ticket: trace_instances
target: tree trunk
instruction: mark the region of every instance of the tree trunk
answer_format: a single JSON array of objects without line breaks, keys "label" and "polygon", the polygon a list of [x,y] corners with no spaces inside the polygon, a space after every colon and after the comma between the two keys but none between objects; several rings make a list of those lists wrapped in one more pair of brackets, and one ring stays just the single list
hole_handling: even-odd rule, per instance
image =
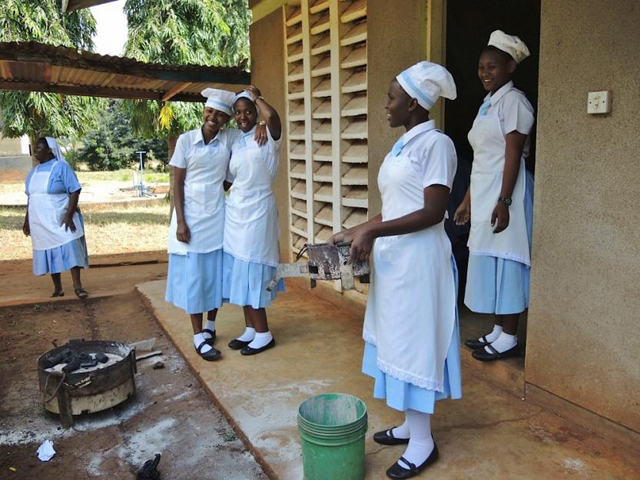
[{"label": "tree trunk", "polygon": [[32,167],[34,167],[39,163],[35,156],[35,150],[37,139],[40,138],[36,136],[35,138],[30,135],[29,137],[30,143],[30,153],[32,161]]},{"label": "tree trunk", "polygon": [[[174,207],[174,171],[173,167],[169,166],[170,180],[170,194],[169,192],[170,198],[170,220],[173,213]],[[167,140],[168,146],[168,156],[169,160],[171,159],[175,150],[176,145],[178,136],[169,136]]]}]

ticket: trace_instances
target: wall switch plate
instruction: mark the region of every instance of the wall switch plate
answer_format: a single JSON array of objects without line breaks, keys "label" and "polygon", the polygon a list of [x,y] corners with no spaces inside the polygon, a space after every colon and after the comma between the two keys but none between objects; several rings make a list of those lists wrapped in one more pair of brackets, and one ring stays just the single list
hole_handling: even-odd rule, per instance
[{"label": "wall switch plate", "polygon": [[589,92],[588,99],[587,114],[603,114],[610,113],[611,109],[611,91],[598,91],[596,92]]}]

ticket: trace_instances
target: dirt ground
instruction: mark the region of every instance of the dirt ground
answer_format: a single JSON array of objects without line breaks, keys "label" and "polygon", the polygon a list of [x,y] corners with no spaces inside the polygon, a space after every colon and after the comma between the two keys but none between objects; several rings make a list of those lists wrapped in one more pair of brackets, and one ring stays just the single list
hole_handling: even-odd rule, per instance
[{"label": "dirt ground", "polygon": [[[135,478],[135,471],[156,453],[161,453],[160,471],[164,480],[250,480],[267,478],[255,460],[247,451],[226,420],[212,403],[181,357],[153,320],[133,290],[133,285],[141,280],[136,265],[109,267],[112,276],[120,279],[114,296],[110,296],[104,285],[100,295],[84,301],[69,297],[55,301],[0,307],[0,450],[0,479],[17,479],[77,480],[91,478],[115,480]],[[139,361],[136,379],[137,397],[105,412],[76,417],[73,429],[63,430],[56,415],[44,413],[38,390],[36,359],[44,352],[73,338],[98,339],[132,342],[157,337],[156,349],[163,350],[161,356]],[[13,276],[2,275],[3,297],[10,297],[12,288],[23,290],[12,279],[19,280],[21,268],[12,265]],[[57,454],[46,464],[37,459],[36,449],[46,439],[52,440]],[[166,271],[166,263],[144,265],[147,279],[160,278]],[[101,283],[106,267],[86,271],[86,283],[91,286]],[[46,297],[48,286],[45,281],[42,294]],[[161,362],[164,368],[154,369],[156,362]]]}]

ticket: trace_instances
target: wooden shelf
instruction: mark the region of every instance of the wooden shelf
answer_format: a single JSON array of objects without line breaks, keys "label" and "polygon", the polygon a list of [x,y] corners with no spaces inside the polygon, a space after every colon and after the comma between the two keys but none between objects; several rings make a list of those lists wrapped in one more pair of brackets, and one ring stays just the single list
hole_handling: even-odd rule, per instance
[{"label": "wooden shelf", "polygon": [[332,184],[328,183],[322,183],[320,187],[315,191],[314,196],[314,200],[324,202],[331,203],[333,200],[333,193]]},{"label": "wooden shelf", "polygon": [[304,82],[301,81],[297,82],[293,82],[288,84],[288,99],[290,100],[299,99],[303,99],[305,94],[304,89]]},{"label": "wooden shelf", "polygon": [[307,221],[305,218],[301,217],[293,218],[292,216],[293,223],[293,227],[300,231],[305,232],[307,231]]},{"label": "wooden shelf", "polygon": [[301,42],[299,44],[295,44],[290,46],[288,50],[287,63],[291,63],[299,61],[303,59],[303,46]]},{"label": "wooden shelf", "polygon": [[290,102],[289,107],[289,113],[288,117],[289,121],[305,121],[305,107],[304,103],[300,102]]},{"label": "wooden shelf", "polygon": [[367,5],[366,0],[355,0],[343,13],[340,19],[342,23],[352,22],[359,19],[367,16]]},{"label": "wooden shelf", "polygon": [[351,49],[351,50],[340,64],[343,69],[359,67],[367,65],[367,49],[366,44],[364,44]]},{"label": "wooden shelf", "polygon": [[311,14],[315,14],[323,11],[329,8],[329,4],[330,4],[329,0],[316,0],[309,8],[309,10]]},{"label": "wooden shelf", "polygon": [[333,234],[333,232],[332,228],[325,226],[324,226],[316,233],[315,238],[316,243],[326,243]]},{"label": "wooden shelf", "polygon": [[291,64],[293,68],[291,68],[287,77],[288,82],[300,81],[304,79],[304,69],[303,62],[299,62],[298,64],[293,63]]},{"label": "wooden shelf", "polygon": [[330,17],[328,13],[326,13],[318,18],[312,25],[309,32],[313,35],[318,35],[330,29]]},{"label": "wooden shelf", "polygon": [[325,77],[316,87],[312,92],[312,96],[316,98],[324,97],[328,97],[332,95],[331,88],[331,81],[330,77]]},{"label": "wooden shelf", "polygon": [[322,36],[312,45],[311,50],[311,55],[319,55],[329,51],[331,46],[330,39],[330,35],[326,35]]},{"label": "wooden shelf", "polygon": [[366,95],[355,95],[345,104],[341,113],[342,117],[352,116],[367,115],[367,99]]},{"label": "wooden shelf", "polygon": [[367,41],[367,22],[365,21],[354,25],[344,36],[340,41],[340,46],[348,46],[360,42]]},{"label": "wooden shelf", "polygon": [[293,178],[296,178],[304,180],[306,179],[306,166],[304,161],[292,161],[290,172],[290,176]]},{"label": "wooden shelf", "polygon": [[315,222],[326,226],[333,227],[333,209],[331,204],[324,204],[316,214],[314,218]]},{"label": "wooden shelf", "polygon": [[331,119],[331,99],[325,99],[315,109],[312,114],[312,118],[317,119]]},{"label": "wooden shelf", "polygon": [[363,91],[367,91],[367,71],[363,69],[355,71],[346,79],[342,86],[342,93],[351,93]]},{"label": "wooden shelf", "polygon": [[290,44],[298,42],[302,40],[303,34],[302,27],[299,23],[287,33],[286,43],[289,45]]},{"label": "wooden shelf", "polygon": [[331,56],[324,56],[316,66],[312,68],[311,77],[318,77],[331,74]]},{"label": "wooden shelf", "polygon": [[296,215],[302,216],[306,218],[307,207],[307,203],[308,202],[297,199],[293,198],[295,199],[292,199],[291,204],[292,212],[298,214]]},{"label": "wooden shelf", "polygon": [[368,163],[368,146],[366,142],[353,142],[344,152],[342,157],[342,161],[346,163]]},{"label": "wooden shelf", "polygon": [[364,208],[368,208],[368,189],[363,186],[352,186],[348,188],[347,193],[343,196],[342,201],[342,205],[347,207]]},{"label": "wooden shelf", "polygon": [[366,119],[359,118],[351,122],[342,132],[341,137],[344,139],[366,139],[368,127]]},{"label": "wooden shelf", "polygon": [[289,158],[297,160],[306,160],[306,150],[304,142],[297,142],[293,141],[295,142],[290,142],[290,147]]},{"label": "wooden shelf", "polygon": [[305,200],[307,199],[306,192],[306,182],[304,181],[298,180],[293,186],[291,192],[291,196],[296,198],[298,199]]},{"label": "wooden shelf", "polygon": [[314,177],[314,181],[323,182],[332,182],[332,163],[323,163],[319,168],[315,170],[313,177]]},{"label": "wooden shelf", "polygon": [[313,153],[313,160],[318,161],[323,161],[330,162],[333,160],[332,149],[332,144],[328,142],[323,142],[320,147],[317,148]]},{"label": "wooden shelf", "polygon": [[290,27],[299,23],[302,21],[302,11],[301,7],[296,7],[298,8],[293,9],[289,15],[287,15],[286,20],[286,26]]},{"label": "wooden shelf", "polygon": [[365,209],[356,208],[352,212],[343,222],[343,228],[348,229],[346,228],[351,228],[367,221],[368,219],[367,210]]},{"label": "wooden shelf", "polygon": [[368,186],[368,166],[361,164],[356,164],[345,172],[342,177],[342,185],[353,185]]},{"label": "wooden shelf", "polygon": [[294,140],[304,140],[305,138],[305,128],[304,123],[297,122],[290,130],[289,135],[289,139]]},{"label": "wooden shelf", "polygon": [[[304,230],[302,230],[294,226],[291,226],[291,232],[301,236],[304,235],[306,236],[306,229]],[[305,222],[306,224],[306,219]]]},{"label": "wooden shelf", "polygon": [[312,133],[312,139],[320,141],[331,141],[332,137],[331,122],[324,121],[315,127]]},{"label": "wooden shelf", "polygon": [[307,238],[306,233],[304,236],[297,234],[299,238],[295,243],[293,246],[297,251],[300,251],[304,246],[307,242]]}]

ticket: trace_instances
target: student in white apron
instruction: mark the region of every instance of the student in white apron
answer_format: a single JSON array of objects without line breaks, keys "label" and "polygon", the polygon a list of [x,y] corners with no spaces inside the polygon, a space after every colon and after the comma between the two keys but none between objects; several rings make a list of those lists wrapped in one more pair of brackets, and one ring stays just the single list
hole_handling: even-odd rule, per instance
[{"label": "student in white apron", "polygon": [[484,88],[488,93],[467,137],[474,151],[470,189],[453,217],[459,226],[471,221],[468,244],[470,252],[465,295],[465,303],[472,312],[495,315],[495,324],[491,332],[477,339],[466,340],[466,345],[474,350],[471,355],[478,360],[488,361],[518,355],[517,333],[519,314],[528,308],[532,217],[533,178],[525,169],[525,160],[529,155],[529,136],[534,123],[534,110],[524,93],[514,87],[511,77],[518,63],[529,56],[529,50],[521,39],[498,30],[491,34],[488,45],[479,58],[478,75]]},{"label": "student in white apron", "polygon": [[38,275],[50,274],[54,285],[54,291],[51,297],[59,297],[64,296],[60,273],[66,271],[71,271],[75,294],[80,298],[86,298],[88,294],[81,282],[80,268],[88,268],[88,256],[84,233],[84,226],[82,216],[77,208],[81,187],[73,170],[65,160],[57,141],[50,137],[37,139],[34,154],[39,163],[29,174],[26,180],[26,193],[28,197],[28,208],[23,227],[24,235],[31,236],[33,252],[33,274]]},{"label": "student in white apron", "polygon": [[456,86],[449,72],[442,66],[428,62],[420,62],[399,74],[389,87],[386,108],[390,127],[404,127],[405,131],[385,158],[379,172],[378,183],[382,198],[382,213],[367,222],[334,235],[329,242],[352,241],[351,258],[368,258],[373,248],[373,273],[366,310],[363,335],[365,343],[362,371],[375,379],[374,398],[386,398],[387,406],[405,412],[405,422],[400,426],[376,433],[373,440],[384,445],[407,445],[405,452],[387,471],[387,477],[395,479],[412,478],[438,459],[438,451],[431,434],[430,424],[436,401],[447,397],[462,398],[456,296],[457,271],[444,225],[445,213],[457,166],[455,148],[450,138],[435,128],[435,122],[429,119],[429,111],[440,96],[450,99],[456,99]]},{"label": "student in white apron", "polygon": [[[243,307],[246,327],[244,333],[229,343],[231,349],[240,351],[241,355],[255,355],[275,346],[275,341],[268,327],[266,311],[279,290],[283,290],[282,280],[273,292],[266,291],[266,287],[275,276],[275,270],[280,260],[279,241],[280,230],[275,199],[271,185],[277,174],[281,141],[281,121],[276,111],[262,98],[258,89],[253,86],[237,95],[234,102],[235,119],[242,133],[233,143],[231,160],[229,166],[228,182],[233,184],[226,205],[224,240],[223,283],[223,296],[226,301]],[[266,123],[267,143],[261,146],[254,140],[254,132],[257,127],[258,111]]]},{"label": "student in white apron", "polygon": [[[221,353],[213,347],[217,309],[222,306],[222,251],[224,232],[224,192],[223,185],[227,172],[233,142],[240,133],[238,129],[222,129],[231,117],[234,93],[222,90],[207,88],[202,93],[207,99],[203,113],[203,126],[180,135],[170,165],[174,168],[175,206],[170,225],[168,246],[169,262],[165,300],[184,310],[190,315],[194,336],[194,347],[203,359],[210,361],[220,359]],[[207,311],[207,320],[203,330],[203,313]]]}]

